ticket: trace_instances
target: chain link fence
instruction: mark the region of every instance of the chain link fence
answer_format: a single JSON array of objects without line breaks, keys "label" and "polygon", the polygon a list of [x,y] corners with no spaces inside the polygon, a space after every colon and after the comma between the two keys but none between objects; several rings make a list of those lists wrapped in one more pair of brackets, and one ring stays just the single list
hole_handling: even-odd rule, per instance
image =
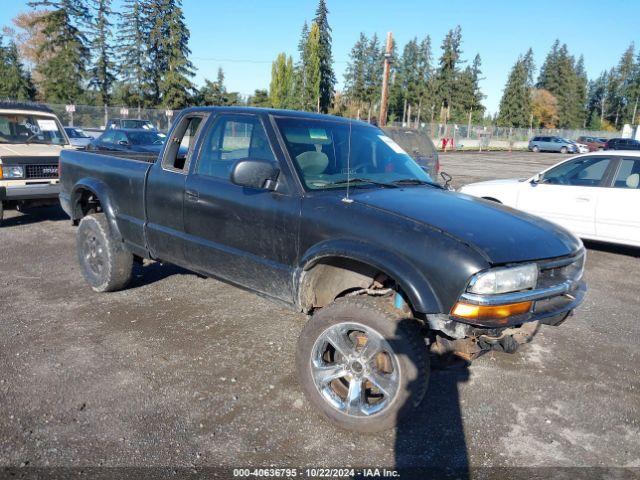
[{"label": "chain link fence", "polygon": [[83,105],[75,105],[75,112],[68,111],[66,105],[54,104],[48,104],[65,126],[76,126],[88,129],[103,129],[106,125],[108,120],[116,118],[141,119],[148,120],[154,124],[158,130],[164,131],[168,130],[172,119],[177,115],[178,111],[161,109],[147,108],[124,107],[118,106],[106,107],[102,107]]}]

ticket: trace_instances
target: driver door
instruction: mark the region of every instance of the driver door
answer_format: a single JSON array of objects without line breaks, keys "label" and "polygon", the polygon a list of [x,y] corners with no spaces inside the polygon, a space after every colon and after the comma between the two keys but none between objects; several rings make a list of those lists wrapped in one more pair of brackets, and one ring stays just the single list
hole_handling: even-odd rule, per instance
[{"label": "driver door", "polygon": [[540,182],[525,183],[518,197],[517,208],[542,217],[558,224],[580,236],[591,236],[595,234],[595,216],[598,199],[603,183],[610,173],[612,163],[610,157],[579,157],[563,163],[545,172]]}]

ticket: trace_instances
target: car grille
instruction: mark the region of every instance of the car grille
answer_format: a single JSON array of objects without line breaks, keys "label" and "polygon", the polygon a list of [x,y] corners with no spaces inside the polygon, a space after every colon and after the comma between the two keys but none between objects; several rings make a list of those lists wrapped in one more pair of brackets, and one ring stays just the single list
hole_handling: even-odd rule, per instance
[{"label": "car grille", "polygon": [[57,163],[52,165],[26,165],[26,179],[43,178],[58,178],[58,167]]},{"label": "car grille", "polygon": [[584,269],[585,255],[583,251],[576,256],[564,259],[552,261],[540,262],[539,267],[538,283],[537,288],[546,288],[566,282],[566,281],[577,282],[581,279]]}]

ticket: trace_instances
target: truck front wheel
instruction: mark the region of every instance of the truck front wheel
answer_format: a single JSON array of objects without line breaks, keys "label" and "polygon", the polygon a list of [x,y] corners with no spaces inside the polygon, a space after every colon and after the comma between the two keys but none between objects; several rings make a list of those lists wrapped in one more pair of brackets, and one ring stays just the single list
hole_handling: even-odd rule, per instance
[{"label": "truck front wheel", "polygon": [[299,337],[296,362],[299,380],[310,402],[330,421],[341,428],[366,433],[373,433],[394,427],[417,408],[425,394],[429,373],[429,358],[420,326],[416,321],[394,308],[390,298],[368,297],[364,295],[339,299],[312,316]]},{"label": "truck front wheel", "polygon": [[121,242],[116,241],[111,235],[108,223],[104,213],[98,213],[86,216],[80,221],[77,233],[77,255],[82,274],[93,290],[97,292],[107,292],[120,290],[125,287],[130,280],[132,275],[133,255],[125,249]]}]

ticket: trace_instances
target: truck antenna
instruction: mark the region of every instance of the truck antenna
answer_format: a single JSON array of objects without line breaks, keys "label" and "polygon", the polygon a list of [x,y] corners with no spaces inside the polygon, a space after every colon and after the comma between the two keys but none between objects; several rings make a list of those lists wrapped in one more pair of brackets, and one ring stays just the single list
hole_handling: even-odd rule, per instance
[{"label": "truck antenna", "polygon": [[350,187],[350,165],[351,145],[352,123],[352,118],[349,118],[349,125],[348,144],[347,167],[347,179],[346,196],[342,200],[342,202],[347,203],[353,203],[353,200],[349,197]]}]

